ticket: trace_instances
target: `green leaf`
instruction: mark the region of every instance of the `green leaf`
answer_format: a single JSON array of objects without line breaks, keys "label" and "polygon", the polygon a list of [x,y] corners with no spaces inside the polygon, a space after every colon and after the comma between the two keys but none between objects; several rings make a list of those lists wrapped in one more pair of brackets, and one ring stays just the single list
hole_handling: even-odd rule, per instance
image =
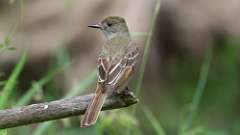
[{"label": "green leaf", "polygon": [[9,100],[15,86],[18,78],[26,62],[27,56],[26,52],[24,52],[21,57],[17,64],[16,65],[13,71],[7,81],[3,88],[1,95],[0,102],[0,108],[3,108],[7,106],[8,102],[8,100]]}]

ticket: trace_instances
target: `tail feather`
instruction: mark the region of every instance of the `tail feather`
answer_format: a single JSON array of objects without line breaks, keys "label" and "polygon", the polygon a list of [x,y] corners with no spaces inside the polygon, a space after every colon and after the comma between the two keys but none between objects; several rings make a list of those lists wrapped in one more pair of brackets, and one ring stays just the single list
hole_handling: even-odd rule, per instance
[{"label": "tail feather", "polygon": [[105,101],[107,96],[107,92],[104,92],[99,89],[96,92],[96,94],[89,105],[85,114],[81,122],[81,127],[87,127],[92,125],[95,124],[99,115],[103,105]]}]

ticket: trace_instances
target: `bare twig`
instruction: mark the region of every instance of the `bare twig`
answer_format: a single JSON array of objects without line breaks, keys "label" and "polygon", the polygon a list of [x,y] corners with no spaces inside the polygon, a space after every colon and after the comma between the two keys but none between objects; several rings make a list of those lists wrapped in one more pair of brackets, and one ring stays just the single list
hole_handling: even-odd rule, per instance
[{"label": "bare twig", "polygon": [[[90,95],[79,96],[74,98],[68,99],[57,100],[55,101],[44,103],[34,104],[18,108],[8,109],[4,110],[0,110],[0,129],[9,128],[24,125],[35,123],[52,120],[58,119],[66,117],[75,116],[84,114],[86,108],[94,94],[88,94]],[[125,107],[129,106],[138,102],[138,100],[134,95],[133,93],[127,90],[125,90],[118,94],[115,94],[107,98],[105,102],[102,110],[108,110]]]}]

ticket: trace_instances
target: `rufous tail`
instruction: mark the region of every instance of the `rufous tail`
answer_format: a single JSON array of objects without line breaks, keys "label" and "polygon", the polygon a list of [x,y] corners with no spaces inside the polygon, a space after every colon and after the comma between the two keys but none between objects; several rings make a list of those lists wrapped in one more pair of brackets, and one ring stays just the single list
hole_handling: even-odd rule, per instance
[{"label": "rufous tail", "polygon": [[107,92],[103,92],[99,87],[97,87],[96,94],[91,101],[91,102],[88,107],[82,120],[81,119],[81,124],[80,126],[84,128],[85,127],[91,126],[91,125],[95,124],[99,115],[103,105],[105,101],[107,96]]}]

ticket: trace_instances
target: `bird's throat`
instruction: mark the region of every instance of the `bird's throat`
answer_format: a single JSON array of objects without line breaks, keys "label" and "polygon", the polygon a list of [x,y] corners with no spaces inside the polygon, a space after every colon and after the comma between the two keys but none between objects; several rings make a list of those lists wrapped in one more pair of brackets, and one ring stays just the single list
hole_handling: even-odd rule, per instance
[{"label": "bird's throat", "polygon": [[111,40],[117,38],[130,38],[130,36],[129,32],[118,32],[114,33],[104,32],[104,34],[107,39],[107,40]]}]

